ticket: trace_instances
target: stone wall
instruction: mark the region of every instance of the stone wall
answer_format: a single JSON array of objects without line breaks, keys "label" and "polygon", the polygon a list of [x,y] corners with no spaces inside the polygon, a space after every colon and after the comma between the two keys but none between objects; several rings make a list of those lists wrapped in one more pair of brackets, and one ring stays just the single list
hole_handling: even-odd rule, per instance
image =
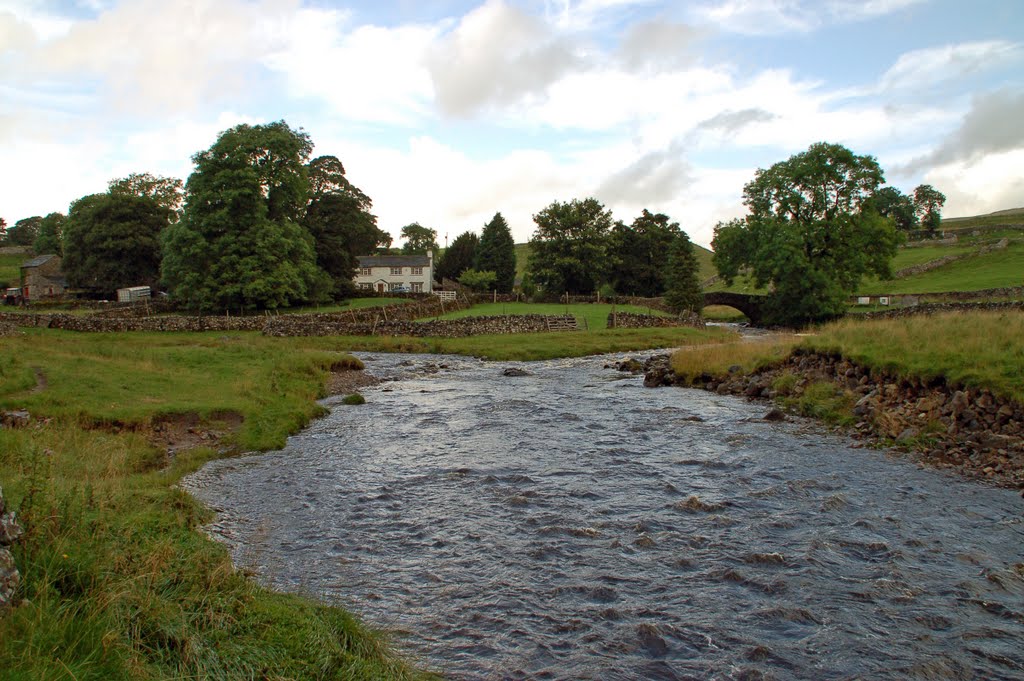
[{"label": "stone wall", "polygon": [[865,313],[859,316],[868,319],[896,319],[925,314],[937,314],[949,312],[982,311],[1013,311],[1020,312],[1024,311],[1024,301],[1008,301],[1004,302],[961,302],[925,303],[913,306],[899,307],[882,311]]},{"label": "stone wall", "polygon": [[345,320],[331,321],[310,319],[308,315],[288,315],[268,319],[263,330],[266,335],[277,336],[326,336],[333,335],[443,337],[452,338],[478,335],[531,333],[548,332],[548,319],[561,319],[557,316],[537,315],[519,315],[475,317],[447,320],[434,320],[417,322],[397,320],[391,321],[377,320],[373,322],[353,322]]},{"label": "stone wall", "polygon": [[705,328],[705,322],[699,315],[693,314],[682,316],[669,317],[621,312],[614,312],[608,314],[608,328],[662,328],[687,326],[701,329]]},{"label": "stone wall", "polygon": [[20,581],[20,575],[16,567],[10,548],[21,535],[22,531],[14,513],[7,511],[4,500],[2,488],[0,488],[0,614],[12,604]]}]

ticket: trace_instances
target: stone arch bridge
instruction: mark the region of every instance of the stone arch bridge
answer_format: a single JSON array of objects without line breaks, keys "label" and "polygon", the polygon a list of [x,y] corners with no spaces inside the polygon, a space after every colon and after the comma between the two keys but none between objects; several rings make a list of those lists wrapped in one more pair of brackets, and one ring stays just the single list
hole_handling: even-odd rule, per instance
[{"label": "stone arch bridge", "polygon": [[732,307],[742,312],[748,319],[752,325],[759,325],[763,317],[763,308],[767,297],[762,295],[754,295],[726,292],[705,292],[704,297],[704,305],[723,305]]}]

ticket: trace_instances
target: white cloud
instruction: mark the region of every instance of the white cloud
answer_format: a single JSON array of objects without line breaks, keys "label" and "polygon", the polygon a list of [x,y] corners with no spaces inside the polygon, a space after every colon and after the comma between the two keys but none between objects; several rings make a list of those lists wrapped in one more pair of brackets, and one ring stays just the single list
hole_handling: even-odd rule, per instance
[{"label": "white cloud", "polygon": [[392,29],[369,25],[348,28],[348,14],[340,11],[304,9],[292,15],[284,24],[288,40],[278,49],[270,52],[263,63],[284,77],[286,90],[291,96],[327,102],[331,109],[331,115],[350,120],[409,125],[428,114],[432,88],[425,62],[427,52],[441,31],[440,26],[404,26]]},{"label": "white cloud", "polygon": [[903,54],[882,76],[880,84],[882,90],[922,92],[938,83],[962,79],[1021,60],[1024,54],[1021,44],[1002,40],[991,40],[956,44],[918,50]]},{"label": "white cloud", "polygon": [[543,93],[546,88],[580,63],[570,42],[554,33],[539,20],[500,0],[489,1],[466,15],[455,29],[441,40],[431,51],[428,62],[439,105],[444,112],[460,116],[469,115],[489,105],[508,105],[530,95]]},{"label": "white cloud", "polygon": [[727,31],[755,35],[765,35],[785,33],[804,33],[829,25],[850,23],[890,14],[927,0],[829,0],[825,2],[818,0],[725,0],[719,3],[699,5],[691,9],[691,16],[700,21],[714,24]]},{"label": "white cloud", "polygon": [[968,216],[988,213],[1003,209],[1024,207],[1024,180],[1019,169],[1024,166],[1024,147],[1013,150],[991,154],[969,161],[959,161],[935,168],[924,175],[924,182],[932,185],[948,196],[943,213],[947,217]]}]

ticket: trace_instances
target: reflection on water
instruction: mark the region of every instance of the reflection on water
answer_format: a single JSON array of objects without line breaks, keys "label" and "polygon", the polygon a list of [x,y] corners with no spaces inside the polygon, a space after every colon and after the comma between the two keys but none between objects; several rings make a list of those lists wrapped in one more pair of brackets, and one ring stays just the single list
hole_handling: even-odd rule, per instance
[{"label": "reflection on water", "polygon": [[236,560],[278,588],[300,591],[343,604],[375,625],[394,630],[413,655],[452,678],[672,679],[701,678],[846,679],[853,678],[1024,679],[1024,502],[1011,491],[983,488],[874,452],[854,449],[806,424],[760,422],[765,407],[699,391],[642,389],[642,379],[601,368],[607,359],[562,360],[528,365],[529,377],[502,377],[503,365],[451,357],[375,356],[366,360],[371,372],[398,380],[369,390],[364,407],[339,406],[276,453],[211,463],[186,483],[199,497],[223,512],[210,532],[230,545]]}]

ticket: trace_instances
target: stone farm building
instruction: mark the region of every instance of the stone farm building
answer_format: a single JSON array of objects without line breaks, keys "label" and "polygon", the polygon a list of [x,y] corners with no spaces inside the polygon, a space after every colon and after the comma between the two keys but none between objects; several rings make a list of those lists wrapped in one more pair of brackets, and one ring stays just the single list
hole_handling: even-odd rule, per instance
[{"label": "stone farm building", "polygon": [[361,256],[357,258],[358,263],[355,281],[358,290],[373,290],[379,293],[392,292],[419,292],[428,293],[432,292],[434,268],[432,253],[428,251],[427,255],[397,255]]},{"label": "stone farm building", "polygon": [[38,256],[25,262],[21,266],[21,290],[23,299],[27,301],[63,295],[67,285],[65,277],[61,269],[61,257],[52,254]]}]

